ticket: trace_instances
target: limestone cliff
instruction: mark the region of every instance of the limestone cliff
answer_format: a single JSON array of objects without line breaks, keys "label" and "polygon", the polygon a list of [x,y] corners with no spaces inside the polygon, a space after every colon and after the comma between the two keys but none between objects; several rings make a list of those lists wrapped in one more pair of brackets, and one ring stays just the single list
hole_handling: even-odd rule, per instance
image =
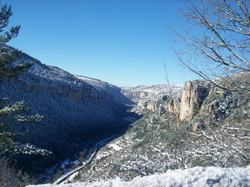
[{"label": "limestone cliff", "polygon": [[179,115],[180,111],[181,107],[180,109],[181,102],[179,98],[174,98],[170,100],[167,104],[167,111],[172,112],[170,113],[174,113],[178,115]]},{"label": "limestone cliff", "polygon": [[188,121],[192,119],[194,115],[198,113],[203,102],[208,95],[209,94],[210,86],[207,82],[195,80],[196,81],[189,81],[185,83],[184,88],[182,93],[180,110],[180,114],[179,118],[182,122],[184,120]]},{"label": "limestone cliff", "polygon": [[124,90],[123,91],[125,94],[136,102],[137,111],[141,111],[145,110],[153,112],[169,112],[174,114],[179,117],[180,121],[189,121],[199,112],[204,101],[209,94],[211,86],[207,81],[195,80],[186,82],[183,88],[179,87],[175,87],[175,92],[169,94],[169,90],[167,89],[167,85],[159,87],[156,92],[156,86],[154,86],[154,94],[152,94],[152,88],[144,87],[137,87]]},{"label": "limestone cliff", "polygon": [[[129,98],[135,102],[134,110],[138,113],[144,113],[144,111],[159,112],[163,110],[168,110],[172,112],[179,112],[179,98],[181,93],[182,87],[177,85],[175,85],[171,86],[171,89],[172,93],[170,93],[170,90],[169,85],[165,84],[161,84],[163,85],[144,86],[140,86],[127,88],[122,88],[122,93]],[[172,95],[175,99],[172,101],[170,101],[170,95]]]}]

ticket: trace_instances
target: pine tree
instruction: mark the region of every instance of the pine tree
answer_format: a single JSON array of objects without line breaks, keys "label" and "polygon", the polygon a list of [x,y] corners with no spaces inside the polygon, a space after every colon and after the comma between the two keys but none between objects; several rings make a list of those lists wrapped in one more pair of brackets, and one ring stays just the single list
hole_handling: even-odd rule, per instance
[{"label": "pine tree", "polygon": [[[13,132],[4,121],[14,120],[20,122],[37,122],[41,120],[42,116],[37,114],[35,115],[26,115],[28,108],[23,100],[15,103],[11,105],[10,99],[0,98],[0,156],[8,153],[15,154],[24,153],[29,154],[33,153],[38,154],[45,154],[48,152],[42,149],[38,149],[33,146],[29,144],[23,145],[14,141],[16,136]],[[19,58],[22,54],[21,52],[6,46],[7,42],[16,37],[17,37],[20,29],[20,25],[12,27],[7,30],[9,19],[12,15],[11,6],[5,5],[0,6],[0,82],[7,79],[17,76],[21,73],[27,70],[31,67],[30,63],[18,65],[13,64],[14,61]]]},{"label": "pine tree", "polygon": [[5,78],[8,77],[14,76],[18,74],[28,68],[29,68],[30,64],[25,64],[14,67],[10,64],[16,59],[17,59],[20,54],[21,53],[15,50],[9,50],[11,49],[5,47],[5,44],[11,40],[12,39],[18,36],[21,27],[20,25],[12,27],[8,30],[5,28],[7,27],[9,22],[9,18],[12,16],[12,12],[11,8],[12,7],[5,4],[0,7],[0,48],[0,80]]}]

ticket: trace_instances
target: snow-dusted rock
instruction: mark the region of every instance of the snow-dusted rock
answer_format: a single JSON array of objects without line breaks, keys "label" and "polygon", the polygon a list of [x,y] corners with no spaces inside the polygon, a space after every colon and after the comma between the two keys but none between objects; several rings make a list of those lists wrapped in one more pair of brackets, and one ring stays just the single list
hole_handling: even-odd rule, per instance
[{"label": "snow-dusted rock", "polygon": [[122,89],[116,86],[110,84],[106,82],[96,79],[95,79],[80,75],[78,75],[74,76],[81,80],[91,85],[97,89],[101,90],[105,90],[105,92],[109,93],[113,98],[116,102],[126,104],[124,105],[129,105],[133,104],[132,100],[127,97],[121,93],[122,91]]},{"label": "snow-dusted rock", "polygon": [[142,177],[137,177],[130,181],[124,181],[118,178],[112,180],[96,182],[92,183],[77,183],[57,185],[48,184],[44,185],[31,185],[27,187],[90,187],[149,187],[174,187],[172,186],[179,187],[183,186],[186,187],[213,187],[211,186],[218,187],[231,187],[242,186],[246,187],[250,186],[250,165],[246,168],[230,168],[208,167],[196,167],[188,169],[180,170],[169,170],[163,174],[154,174],[150,176]]},{"label": "snow-dusted rock", "polygon": [[185,121],[184,120],[188,121],[192,119],[194,115],[198,113],[203,102],[208,95],[209,94],[209,90],[210,88],[208,83],[204,81],[194,80],[196,81],[189,81],[185,83],[184,88],[182,93],[180,111],[180,116],[179,116],[181,121]]},{"label": "snow-dusted rock", "polygon": [[178,95],[182,90],[182,86],[178,85],[173,85],[169,86],[168,84],[159,84],[161,85],[144,86],[130,87],[126,87],[122,88],[122,92],[127,96],[133,100],[137,102],[140,100],[157,100],[163,96],[163,95],[170,94],[171,91],[172,93],[173,94]]},{"label": "snow-dusted rock", "polygon": [[[122,93],[136,103],[134,110],[135,111],[139,113],[143,112],[145,110],[153,112],[159,111],[161,103],[163,102],[162,98],[168,96],[173,96],[173,98],[179,98],[182,90],[182,87],[178,85],[174,85],[170,86],[167,84],[160,84],[162,85],[142,86],[132,87],[122,88]],[[176,109],[174,110],[178,109],[177,104],[178,103],[171,104],[170,100],[168,100],[168,101],[164,103],[162,107],[167,111],[171,110],[170,113],[173,109],[173,107]],[[175,111],[178,112],[180,111]]]}]

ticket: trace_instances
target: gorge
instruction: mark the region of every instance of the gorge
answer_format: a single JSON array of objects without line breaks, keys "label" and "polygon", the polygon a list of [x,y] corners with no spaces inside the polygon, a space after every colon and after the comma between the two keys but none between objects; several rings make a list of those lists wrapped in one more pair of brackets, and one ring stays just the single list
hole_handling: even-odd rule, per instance
[{"label": "gorge", "polygon": [[[136,177],[141,177],[166,172],[170,169],[187,168],[201,165],[206,166],[215,165],[223,167],[234,167],[240,165],[244,166],[248,165],[249,151],[249,134],[247,121],[250,115],[249,102],[243,93],[230,93],[215,86],[207,81],[200,80],[188,81],[183,86],[179,85],[167,85],[141,86],[126,88],[121,88],[99,80],[83,76],[73,75],[56,67],[46,65],[24,53],[13,64],[33,63],[31,68],[17,77],[0,81],[0,96],[4,98],[12,98],[13,102],[23,100],[31,107],[33,113],[39,113],[45,117],[40,124],[11,124],[15,131],[24,135],[19,141],[23,143],[28,142],[36,146],[51,151],[52,155],[45,157],[30,157],[28,162],[24,162],[27,157],[18,158],[21,163],[21,167],[33,173],[36,179],[34,183],[52,183],[56,184],[76,182],[90,182],[113,179],[118,177],[124,180],[132,180]],[[244,72],[244,80],[248,81],[249,74]],[[12,50],[16,50],[7,46],[1,46]],[[226,134],[219,133],[223,128]],[[229,137],[226,141],[225,136]]]}]

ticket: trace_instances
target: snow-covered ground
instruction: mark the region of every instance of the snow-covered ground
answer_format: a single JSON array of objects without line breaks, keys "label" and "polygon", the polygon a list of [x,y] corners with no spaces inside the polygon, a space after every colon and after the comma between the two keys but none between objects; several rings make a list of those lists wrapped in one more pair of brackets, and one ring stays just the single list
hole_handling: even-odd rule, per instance
[{"label": "snow-covered ground", "polygon": [[177,95],[181,93],[182,89],[182,85],[173,85],[169,86],[168,84],[159,84],[161,85],[144,86],[128,87],[124,87],[122,88],[122,92],[131,99],[135,101],[137,101],[140,99],[144,99],[157,100],[164,95],[169,94],[170,90],[173,94]]},{"label": "snow-covered ground", "polygon": [[130,181],[124,181],[118,178],[112,180],[90,183],[77,183],[57,185],[48,184],[44,185],[31,185],[27,187],[57,187],[55,186],[62,187],[129,187],[127,186],[134,187],[179,187],[183,186],[188,187],[206,187],[204,186],[211,187],[228,187],[232,186],[236,187],[239,186],[250,187],[250,165],[246,168],[230,168],[208,167],[196,167],[188,169],[180,170],[170,170],[163,174],[155,174],[150,176],[142,177],[138,177]]}]

